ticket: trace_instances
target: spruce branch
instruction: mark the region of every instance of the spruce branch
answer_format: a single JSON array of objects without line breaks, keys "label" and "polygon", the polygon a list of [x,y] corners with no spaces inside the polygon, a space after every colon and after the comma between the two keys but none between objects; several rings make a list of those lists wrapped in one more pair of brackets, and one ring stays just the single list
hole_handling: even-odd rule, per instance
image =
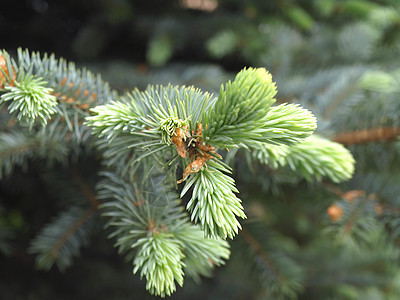
[{"label": "spruce branch", "polygon": [[202,231],[190,223],[179,205],[179,198],[170,188],[164,184],[162,178],[153,178],[154,181],[145,181],[140,189],[137,182],[132,177],[128,180],[124,180],[118,173],[108,171],[102,174],[106,177],[99,186],[99,196],[102,200],[101,206],[105,216],[109,217],[108,225],[113,229],[110,238],[116,238],[115,246],[119,248],[119,252],[125,254],[128,260],[132,260],[134,267],[133,272],[138,273],[147,280],[146,288],[153,294],[163,297],[172,293],[176,290],[175,282],[182,286],[185,272],[197,280],[200,275],[208,275],[214,264],[221,265],[229,256],[228,244],[222,240],[205,238]]},{"label": "spruce branch", "polygon": [[241,204],[241,200],[237,198],[234,192],[238,193],[232,178],[220,171],[222,170],[227,172],[228,170],[214,162],[210,162],[207,168],[202,169],[188,179],[181,193],[181,198],[193,184],[193,189],[191,198],[187,205],[187,209],[191,212],[191,219],[196,223],[200,223],[201,228],[204,230],[206,236],[210,237],[233,238],[238,232],[241,226],[236,217],[246,218]]},{"label": "spruce branch", "polygon": [[264,296],[273,299],[296,299],[298,293],[302,290],[304,278],[303,270],[298,264],[285,253],[278,253],[271,248],[268,252],[265,248],[248,229],[242,229],[242,237],[249,246],[254,256],[255,268],[258,273],[264,289]]},{"label": "spruce branch", "polygon": [[130,247],[135,248],[139,248],[133,263],[135,266],[132,273],[136,273],[140,270],[141,279],[143,276],[147,279],[146,288],[152,294],[163,297],[171,295],[176,289],[175,281],[182,287],[184,274],[183,269],[184,265],[182,261],[184,257],[182,250],[182,245],[172,234],[164,233],[154,233],[151,236],[140,239]]},{"label": "spruce branch", "polygon": [[6,86],[5,88],[6,92],[0,96],[0,105],[9,101],[8,109],[11,114],[16,114],[18,121],[25,123],[32,127],[37,117],[43,125],[47,125],[47,121],[56,111],[55,106],[57,106],[56,97],[50,93],[52,93],[52,89],[46,87],[47,83],[40,78],[36,78],[32,76],[26,75],[24,76],[18,76],[18,80],[15,82],[15,86]]},{"label": "spruce branch", "polygon": [[85,210],[77,207],[72,207],[61,213],[51,222],[45,226],[32,242],[29,249],[30,253],[37,254],[36,261],[36,265],[39,269],[48,270],[55,264],[56,264],[59,270],[63,271],[72,264],[73,258],[79,255],[80,248],[88,244],[88,236],[93,224],[94,209],[88,209]]},{"label": "spruce branch", "polygon": [[284,144],[293,144],[312,134],[316,127],[316,119],[309,111],[301,108],[297,105],[289,104],[284,104],[274,107],[270,107],[275,101],[276,87],[271,75],[263,68],[255,69],[250,68],[240,71],[234,81],[226,84],[225,88],[221,87],[220,94],[212,110],[205,112],[205,121],[208,126],[204,131],[204,137],[205,141],[211,144],[229,148],[241,146],[248,147],[252,147],[259,142],[266,142]]},{"label": "spruce branch", "polygon": [[[93,128],[93,133],[106,139],[102,146],[109,165],[123,158],[132,174],[143,164],[149,165],[155,158],[162,167],[173,166],[170,170],[174,171],[177,167],[188,163],[187,153],[190,161],[184,170],[183,177],[177,184],[189,179],[183,190],[181,198],[193,184],[193,194],[187,208],[191,213],[192,220],[199,223],[207,236],[232,237],[238,232],[240,225],[236,217],[245,218],[242,205],[234,193],[238,192],[232,179],[222,172],[229,172],[217,158],[222,158],[213,145],[221,147],[257,147],[261,143],[292,144],[301,141],[312,133],[316,126],[316,119],[309,111],[292,104],[285,104],[274,107],[270,107],[275,101],[276,88],[271,76],[264,68],[256,69],[249,68],[240,71],[233,82],[228,82],[225,88],[221,88],[218,99],[193,87],[159,86],[150,86],[144,91],[135,90],[122,96],[119,102],[115,102],[92,109],[92,115],[86,118],[86,124]],[[124,144],[129,146],[131,150],[121,149]]]},{"label": "spruce branch", "polygon": [[275,170],[279,167],[288,167],[295,173],[309,181],[316,180],[321,181],[323,177],[327,177],[331,180],[336,183],[350,179],[354,172],[354,166],[355,162],[353,157],[349,151],[341,145],[318,136],[314,135],[306,139],[302,142],[291,146],[281,145],[273,145],[265,143],[261,144],[252,152],[252,156],[264,164],[266,164]]},{"label": "spruce branch", "polygon": [[199,227],[186,224],[186,226],[181,226],[175,230],[175,236],[182,242],[184,249],[185,257],[183,261],[185,265],[185,273],[189,276],[193,278],[196,282],[200,282],[200,276],[204,276],[209,277],[214,266],[219,266],[225,264],[224,260],[229,259],[230,255],[229,245],[224,239],[205,238],[204,233]]},{"label": "spruce branch", "polygon": [[[272,81],[272,77],[265,69],[261,68],[257,69],[249,68],[241,71],[237,74],[233,82],[228,82],[225,87],[221,86],[220,92],[217,100],[211,110],[204,112],[205,124],[208,125],[204,132],[205,140],[222,147],[237,147],[245,133],[254,136],[259,136],[255,131],[263,124],[263,120],[270,106],[275,102],[276,86]],[[232,131],[236,132],[240,135],[232,138]]]},{"label": "spruce branch", "polygon": [[[364,245],[370,245],[373,238],[376,234],[382,230],[382,224],[376,219],[377,212],[376,207],[376,203],[363,196],[354,198],[349,201],[341,201],[335,204],[340,211],[340,214],[335,218],[331,213],[330,216],[332,221],[328,227],[324,230],[326,234],[332,234],[335,236],[337,243],[342,243],[353,248],[357,249]],[[328,209],[328,214],[330,213]]]},{"label": "spruce branch", "polygon": [[11,173],[15,166],[19,166],[26,167],[26,161],[34,155],[34,150],[39,146],[39,142],[35,139],[28,137],[21,132],[17,131],[13,131],[11,132],[4,132],[0,134],[0,179],[4,176]]},{"label": "spruce branch", "polygon": [[96,107],[91,109],[91,116],[86,117],[86,124],[92,127],[92,133],[100,137],[104,136],[111,142],[113,138],[122,132],[129,132],[132,130],[129,126],[130,122],[135,122],[135,118],[137,117],[136,108],[128,103],[114,101],[110,103]]},{"label": "spruce branch", "polygon": [[17,52],[18,73],[27,74],[37,77],[41,77],[48,83],[48,87],[53,89],[53,94],[62,105],[69,108],[78,108],[81,110],[86,110],[91,106],[97,104],[101,104],[116,98],[117,94],[110,87],[108,83],[103,81],[99,75],[95,75],[87,70],[76,68],[75,64],[62,58],[56,59],[53,53],[50,57],[46,52],[43,56],[37,52],[31,52],[19,48]]}]

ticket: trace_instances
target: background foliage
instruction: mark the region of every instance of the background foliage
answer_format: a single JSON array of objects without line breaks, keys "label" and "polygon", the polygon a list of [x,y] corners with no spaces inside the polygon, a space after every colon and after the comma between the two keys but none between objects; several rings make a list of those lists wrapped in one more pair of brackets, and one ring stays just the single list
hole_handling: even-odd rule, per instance
[{"label": "background foliage", "polygon": [[[334,161],[319,161],[328,145],[315,138],[320,148],[309,153],[306,143],[296,148],[264,149],[250,153],[239,151],[233,161],[235,179],[248,217],[239,236],[231,244],[232,257],[225,267],[217,268],[212,279],[203,279],[200,287],[188,279],[172,298],[179,299],[291,299],[398,299],[400,294],[399,253],[399,187],[399,118],[400,64],[398,60],[399,46],[400,3],[394,0],[368,1],[364,0],[284,1],[212,1],[54,1],[15,1],[0,12],[1,47],[14,54],[18,46],[49,53],[53,52],[97,72],[117,90],[144,89],[148,83],[193,85],[218,94],[219,87],[244,66],[267,67],[278,86],[277,102],[299,102],[317,115],[318,135],[341,143],[351,150],[356,160],[356,171],[352,181],[336,186],[335,174],[340,174],[343,166]],[[36,143],[50,132],[39,132],[28,142],[23,134],[11,144],[7,135],[1,135],[0,152],[6,156],[10,150],[36,144],[32,153],[28,147],[18,168],[2,166],[7,172],[0,182],[0,288],[1,298],[63,299],[128,298],[142,292],[141,299],[152,298],[145,291],[145,283],[131,273],[131,266],[123,262],[102,232],[92,192],[98,175],[98,158],[86,155],[90,149],[77,149],[88,136],[87,132],[77,133],[78,139],[67,145],[62,134],[52,147]],[[77,211],[90,229],[90,238],[83,233],[76,238],[89,243],[68,269],[69,262],[58,267],[67,270],[62,274],[54,267],[48,273],[34,270],[34,254],[43,243],[35,238],[44,225],[52,222],[61,229]],[[7,127],[5,113],[1,110],[0,125],[2,130]],[[307,168],[309,161],[322,164],[320,168]],[[326,164],[336,168],[334,174],[330,174]],[[105,96],[112,92],[106,88],[102,91]],[[43,157],[51,164],[43,165]],[[302,170],[297,176],[292,170]],[[68,207],[80,210],[72,212]]]}]

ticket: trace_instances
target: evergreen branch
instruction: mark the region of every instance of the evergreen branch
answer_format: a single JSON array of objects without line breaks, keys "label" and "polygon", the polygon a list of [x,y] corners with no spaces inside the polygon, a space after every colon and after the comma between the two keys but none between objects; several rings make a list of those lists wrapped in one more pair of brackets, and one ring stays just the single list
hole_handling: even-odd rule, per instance
[{"label": "evergreen branch", "polygon": [[45,226],[32,242],[29,251],[38,255],[36,259],[36,264],[39,269],[49,270],[55,263],[61,272],[63,271],[72,264],[72,259],[78,255],[81,247],[88,243],[88,236],[92,226],[92,219],[95,212],[93,209],[83,210],[81,208],[71,207],[71,208],[63,212],[50,223]]},{"label": "evergreen branch", "polygon": [[47,119],[56,112],[55,106],[57,105],[56,98],[51,94],[52,90],[46,87],[47,82],[44,81],[40,78],[34,78],[36,77],[26,75],[25,77],[18,76],[19,81],[15,82],[15,86],[6,86],[5,88],[6,92],[0,96],[0,105],[6,102],[10,101],[12,102],[8,105],[8,109],[11,114],[16,113],[17,119],[21,122],[27,123],[31,128],[37,117],[43,125],[47,125]]},{"label": "evergreen branch", "polygon": [[273,107],[267,112],[265,124],[261,127],[260,132],[264,140],[258,140],[262,142],[266,142],[289,145],[294,144],[311,135],[317,127],[317,121],[314,115],[309,111],[300,107],[298,104],[282,104]]},{"label": "evergreen branch", "polygon": [[257,69],[250,68],[245,69],[238,73],[233,82],[228,82],[225,87],[221,86],[220,92],[217,100],[211,110],[204,112],[204,122],[207,126],[204,131],[205,141],[223,147],[227,146],[233,147],[241,143],[240,139],[241,135],[229,143],[225,140],[231,136],[233,131],[240,134],[244,132],[258,137],[258,134],[253,132],[262,125],[269,107],[275,102],[276,86],[272,81],[272,77],[265,69],[261,68]]},{"label": "evergreen branch", "polygon": [[267,165],[273,169],[278,169],[279,167],[283,167],[287,165],[287,157],[290,152],[292,147],[285,145],[277,145],[265,143],[260,144],[255,147],[255,149],[251,152],[251,156],[259,161],[263,164]]},{"label": "evergreen branch", "polygon": [[18,73],[27,74],[37,77],[41,77],[47,82],[49,87],[53,89],[53,93],[62,104],[67,107],[75,106],[85,110],[90,106],[97,103],[103,103],[116,98],[116,92],[110,89],[109,84],[101,79],[100,75],[96,76],[85,69],[77,69],[74,63],[68,62],[62,58],[56,59],[53,54],[49,56],[45,53],[42,57],[38,52],[31,52],[19,48],[17,53],[18,55]]},{"label": "evergreen branch", "polygon": [[11,173],[15,166],[19,166],[26,167],[26,163],[29,158],[33,157],[34,151],[41,143],[36,139],[28,137],[21,132],[14,131],[9,133],[4,132],[0,134],[0,179],[5,175],[7,175]]},{"label": "evergreen branch", "polygon": [[238,145],[253,147],[259,142],[267,142],[279,144],[293,144],[311,135],[316,128],[316,119],[309,111],[301,108],[297,105],[289,104],[284,104],[274,107],[270,107],[275,101],[276,88],[271,76],[265,69],[243,69],[236,77],[234,82],[226,84],[225,91],[222,87],[217,101],[211,111],[205,112],[205,121],[207,126],[204,132],[204,138],[206,142],[221,147],[238,147]]},{"label": "evergreen branch", "polygon": [[281,145],[273,145],[264,143],[259,145],[252,153],[253,157],[257,159],[264,164],[268,164],[274,169],[287,166],[295,173],[309,181],[314,178],[320,182],[324,176],[335,182],[339,182],[350,179],[354,171],[354,166],[355,162],[350,152],[341,145],[314,135],[302,142],[291,146]]},{"label": "evergreen branch", "polygon": [[[171,139],[175,134],[175,129],[186,127],[189,133],[199,123],[202,110],[209,106],[213,96],[192,87],[183,87],[179,88],[175,86],[169,85],[167,86],[150,86],[143,92],[136,90],[121,97],[120,101],[97,107],[92,110],[93,116],[87,117],[86,124],[93,128],[93,133],[102,136],[106,136],[109,142],[111,141],[116,142],[115,137],[119,136],[127,142],[130,147],[134,148],[133,155],[131,162],[133,164],[140,161],[149,156],[164,150],[168,153],[173,149]],[[115,155],[119,149],[115,149]],[[112,142],[109,147],[113,148]]]},{"label": "evergreen branch", "polygon": [[394,127],[383,127],[379,128],[374,128],[341,133],[337,135],[334,139],[334,141],[340,143],[344,145],[353,145],[366,143],[377,142],[392,141],[396,139],[400,134],[400,128]]},{"label": "evergreen branch", "polygon": [[74,127],[74,135],[72,135],[66,124],[61,121],[61,117],[58,117],[45,127],[28,129],[24,128],[16,128],[7,132],[0,133],[0,178],[4,175],[10,174],[15,166],[21,166],[26,169],[28,160],[32,158],[43,159],[41,160],[49,166],[55,162],[66,163],[71,157],[71,155],[79,155],[80,148],[77,146],[83,143],[88,136],[88,129],[82,126]]},{"label": "evergreen branch", "polygon": [[333,233],[336,237],[337,243],[343,243],[351,247],[358,248],[363,245],[369,245],[374,234],[382,229],[380,224],[375,217],[376,216],[375,203],[369,201],[363,197],[358,197],[351,202],[347,201],[342,201],[337,204],[338,207],[341,211],[337,218],[331,216],[332,222],[325,230],[326,233]]},{"label": "evergreen branch", "polygon": [[292,147],[287,159],[288,164],[291,169],[298,172],[308,180],[311,180],[311,176],[314,176],[317,180],[321,180],[325,176],[336,183],[350,179],[354,172],[355,161],[350,152],[339,144],[330,141],[316,136],[312,136],[303,142],[295,145]]},{"label": "evergreen branch", "polygon": [[160,122],[171,117],[189,121],[189,129],[194,129],[198,123],[204,123],[202,119],[202,113],[208,109],[212,105],[215,100],[213,95],[196,88],[183,86],[181,87],[169,85],[165,86],[159,85],[154,86],[150,85],[142,93],[136,88],[129,97],[137,104],[143,117],[149,117],[153,120]]},{"label": "evergreen branch", "polygon": [[[133,180],[126,181],[116,174],[111,172],[103,172],[106,178],[99,186],[99,197],[103,200],[102,207],[104,211],[104,215],[109,217],[108,226],[114,227],[111,236],[117,239],[115,246],[119,248],[119,253],[125,253],[128,259],[133,260],[134,266],[134,273],[140,272],[141,277],[145,277],[147,281],[147,289],[152,293],[163,297],[174,292],[176,288],[175,280],[179,285],[183,284],[184,271],[197,279],[200,275],[208,275],[213,264],[220,265],[229,255],[228,244],[224,241],[205,238],[200,230],[189,223],[177,201],[177,195],[168,191],[167,187],[158,180],[151,184],[147,181],[143,189],[139,189]],[[148,192],[148,189],[156,189],[152,192]]]},{"label": "evergreen branch", "polygon": [[142,238],[133,244],[131,248],[139,248],[135,258],[133,262],[135,266],[133,272],[133,273],[137,273],[139,269],[141,278],[145,276],[147,281],[146,288],[152,294],[163,297],[171,295],[176,289],[175,280],[181,287],[183,284],[183,278],[184,274],[183,269],[184,265],[182,261],[184,257],[182,250],[182,244],[172,234],[164,233],[153,233],[153,235],[148,237]]},{"label": "evergreen branch", "polygon": [[264,296],[270,299],[296,299],[298,294],[303,287],[303,272],[299,266],[288,256],[282,253],[276,254],[272,253],[268,255],[264,248],[248,230],[243,229],[241,235],[250,247],[255,256],[256,269],[260,275],[260,279],[264,288]]},{"label": "evergreen branch", "polygon": [[62,116],[68,125],[71,132],[78,134],[77,139],[82,137],[78,135],[82,132],[77,126],[87,114],[86,110],[95,103],[103,103],[111,99],[116,98],[116,93],[112,91],[107,83],[101,80],[100,76],[95,76],[90,72],[84,69],[82,70],[77,69],[73,63],[68,63],[62,58],[58,60],[53,55],[49,56],[46,54],[42,57],[36,52],[31,53],[27,50],[18,49],[18,53],[17,63],[4,51],[1,52],[0,57],[5,59],[7,68],[1,67],[3,77],[7,79],[3,89],[1,93],[0,103],[10,102],[8,108],[11,113],[16,113],[18,120],[27,123],[31,128],[37,118],[45,126],[50,116],[56,113]]},{"label": "evergreen branch", "polygon": [[51,249],[49,252],[52,257],[59,257],[59,253],[61,249],[65,244],[78,230],[93,214],[95,210],[89,209],[80,217],[80,218],[75,221],[61,237],[58,241]]},{"label": "evergreen branch", "polygon": [[246,218],[241,204],[241,200],[233,193],[238,191],[234,184],[234,180],[230,177],[224,174],[221,170],[228,171],[221,166],[213,162],[208,162],[208,166],[202,169],[198,172],[192,175],[186,182],[186,184],[181,193],[181,197],[185,194],[192,185],[194,186],[191,198],[187,205],[187,209],[191,212],[191,220],[200,225],[207,237],[220,237],[224,239],[228,237],[233,238],[238,232],[241,226],[236,217]]},{"label": "evergreen branch", "polygon": [[219,266],[224,264],[224,260],[228,260],[230,255],[229,244],[224,240],[220,239],[206,238],[202,230],[198,227],[187,224],[186,226],[177,227],[174,233],[176,237],[183,245],[185,257],[183,261],[185,268],[185,273],[189,276],[193,278],[196,282],[200,282],[200,276],[211,276],[211,272],[214,266]]},{"label": "evergreen branch", "polygon": [[131,132],[130,126],[131,122],[136,123],[137,114],[137,110],[133,103],[126,103],[114,101],[111,103],[93,108],[92,107],[91,112],[92,116],[88,116],[86,119],[85,124],[92,127],[92,133],[97,135],[99,138],[104,136],[110,141],[116,136],[122,132]]}]

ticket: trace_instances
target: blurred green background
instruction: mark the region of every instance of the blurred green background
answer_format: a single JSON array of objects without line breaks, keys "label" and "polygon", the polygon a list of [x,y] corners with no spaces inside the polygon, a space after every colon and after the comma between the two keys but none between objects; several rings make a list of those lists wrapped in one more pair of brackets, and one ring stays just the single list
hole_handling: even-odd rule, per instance
[{"label": "blurred green background", "polygon": [[[371,134],[368,143],[360,143],[354,131],[384,128],[399,128],[400,58],[400,0],[249,0],[148,0],[144,1],[112,0],[61,1],[27,0],[10,2],[0,8],[0,47],[14,54],[18,46],[40,52],[54,53],[98,73],[116,89],[123,91],[152,84],[194,85],[208,91],[217,93],[221,84],[234,77],[235,73],[246,66],[265,67],[271,72],[278,87],[278,102],[297,102],[312,110],[318,118],[319,134],[341,142],[350,148],[357,161],[357,170],[353,180],[340,186],[326,182],[310,184],[283,170],[247,163],[245,155],[235,162],[235,175],[249,219],[244,225],[246,233],[232,241],[232,259],[223,267],[216,270],[213,278],[204,279],[200,286],[189,280],[170,298],[177,299],[272,299],[265,290],[271,288],[270,279],[276,277],[299,279],[299,286],[294,297],[289,291],[281,299],[400,299],[399,245],[400,183],[398,130],[391,134]],[[37,167],[28,170],[18,169],[0,182],[0,299],[154,299],[145,290],[145,282],[130,274],[132,267],[119,256],[99,226],[91,236],[90,244],[82,250],[82,254],[66,272],[60,273],[56,268],[47,272],[34,270],[34,257],[26,251],[35,235],[60,209],[57,199],[64,191],[50,179],[52,172],[38,174]],[[337,201],[344,211],[357,204],[357,213],[352,220],[355,229],[346,231],[348,223],[335,223],[334,217],[327,215],[326,210]],[[260,248],[284,265],[285,274],[271,274],[274,268],[265,267],[259,259],[263,257]],[[94,175],[97,164],[88,157],[79,162],[83,172]],[[347,201],[343,193],[350,190],[362,190],[353,202]],[[344,132],[354,132],[347,140],[337,138]],[[69,181],[67,174],[56,179],[61,182]]]}]

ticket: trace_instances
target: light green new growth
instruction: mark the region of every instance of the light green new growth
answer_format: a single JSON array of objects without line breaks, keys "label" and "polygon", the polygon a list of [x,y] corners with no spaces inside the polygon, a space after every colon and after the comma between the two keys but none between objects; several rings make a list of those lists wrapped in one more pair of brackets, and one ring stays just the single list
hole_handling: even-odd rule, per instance
[{"label": "light green new growth", "polygon": [[131,122],[135,123],[136,111],[135,107],[130,105],[126,103],[114,101],[109,104],[98,106],[92,109],[91,110],[93,116],[87,118],[93,126],[92,132],[100,137],[104,136],[110,141],[116,136],[122,132],[131,130],[129,124]]},{"label": "light green new growth", "polygon": [[160,121],[160,129],[162,137],[162,141],[166,144],[171,144],[171,138],[175,133],[175,129],[178,128],[176,127],[181,128],[185,126],[188,126],[188,122],[186,120],[182,120],[177,117],[169,117]]},{"label": "light green new growth", "polygon": [[276,101],[274,97],[277,91],[271,75],[265,69],[261,68],[257,69],[250,68],[240,71],[234,81],[226,84],[225,88],[221,87],[219,96],[212,110],[206,113],[205,119],[208,127],[204,132],[205,140],[210,143],[225,148],[229,148],[242,146],[247,147],[254,147],[259,142],[266,142],[284,144],[292,144],[300,141],[313,133],[316,128],[316,118],[307,110],[303,109],[297,105],[289,104],[284,104],[273,107],[270,106]]},{"label": "light green new growth", "polygon": [[224,264],[224,260],[228,260],[230,256],[229,244],[226,240],[211,238],[204,238],[204,232],[199,227],[186,225],[187,226],[180,226],[175,229],[175,236],[183,243],[185,256],[183,261],[185,266],[185,273],[189,276],[193,278],[196,282],[200,282],[200,275],[208,277],[211,276],[211,272],[215,266],[220,266]]},{"label": "light green new growth", "polygon": [[185,257],[181,250],[182,245],[171,234],[161,233],[153,233],[153,235],[149,237],[140,239],[132,245],[132,248],[140,248],[133,262],[135,267],[134,268],[133,273],[137,273],[140,269],[140,275],[141,277],[145,276],[147,281],[146,287],[151,293],[161,297],[170,296],[176,289],[175,280],[181,287],[183,284],[183,266],[182,259]]},{"label": "light green new growth", "polygon": [[287,166],[295,173],[309,181],[314,178],[319,181],[324,177],[327,177],[334,182],[340,182],[350,179],[354,172],[354,159],[349,150],[348,150],[340,144],[336,143],[315,135],[313,135],[302,142],[291,146],[282,145],[260,144],[253,153],[253,157],[270,166],[275,169],[279,167],[283,167]]},{"label": "light green new growth", "polygon": [[[205,238],[202,230],[198,227],[191,224],[178,204],[177,195],[173,193],[157,179],[155,183],[147,184],[152,193],[142,194],[133,181],[124,181],[112,172],[104,172],[105,179],[99,186],[99,197],[108,201],[103,204],[104,215],[110,217],[108,225],[113,229],[111,236],[116,238],[116,245],[120,253],[124,253],[127,257],[134,262],[134,273],[139,272],[141,276],[146,277],[148,290],[157,295],[163,296],[169,295],[176,290],[175,280],[179,285],[183,284],[184,273],[199,281],[200,276],[209,276],[214,266],[224,265],[224,260],[229,258],[230,253],[228,244],[225,240]],[[160,202],[159,207],[154,204]]]},{"label": "light green new growth", "polygon": [[232,178],[220,171],[229,172],[218,163],[210,162],[208,167],[203,169],[197,173],[192,175],[181,192],[181,197],[186,193],[193,184],[195,184],[193,190],[191,198],[187,205],[187,209],[191,212],[191,218],[195,223],[199,223],[207,236],[213,237],[232,238],[237,234],[241,226],[236,217],[246,218],[241,204],[241,200],[234,194],[239,192],[236,188]]},{"label": "light green new growth", "polygon": [[46,87],[47,82],[42,80],[42,78],[37,78],[33,76],[26,75],[26,76],[15,82],[15,86],[6,86],[5,89],[7,92],[1,95],[0,101],[0,105],[6,102],[10,101],[10,105],[8,107],[10,114],[16,114],[17,118],[20,122],[29,124],[31,127],[37,118],[38,118],[43,125],[47,124],[47,119],[56,112],[55,108],[57,105],[56,97],[52,93],[53,89]]}]

